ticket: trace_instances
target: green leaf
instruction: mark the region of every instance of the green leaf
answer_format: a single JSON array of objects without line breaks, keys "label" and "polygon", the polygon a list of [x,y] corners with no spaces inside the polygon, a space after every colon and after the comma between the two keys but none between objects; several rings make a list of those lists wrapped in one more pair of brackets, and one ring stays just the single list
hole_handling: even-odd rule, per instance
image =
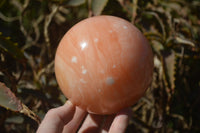
[{"label": "green leaf", "polygon": [[2,106],[13,111],[18,111],[22,110],[22,104],[20,100],[16,98],[16,96],[12,93],[10,89],[6,87],[3,83],[0,82],[0,106]]},{"label": "green leaf", "polygon": [[92,0],[92,11],[94,15],[100,15],[105,7],[108,1],[109,0]]},{"label": "green leaf", "polygon": [[0,106],[5,107],[7,109],[14,111],[19,112],[29,117],[34,120],[39,124],[41,120],[40,119],[37,115],[33,112],[25,105],[21,102],[9,88],[5,86],[5,84],[0,82]]},{"label": "green leaf", "polygon": [[171,50],[172,51],[164,51],[162,52],[163,56],[163,60],[164,70],[165,76],[168,83],[169,88],[173,91],[175,87],[175,80],[176,60],[175,52]]},{"label": "green leaf", "polygon": [[15,58],[19,59],[19,60],[24,58],[24,55],[22,51],[18,48],[18,44],[11,41],[10,38],[11,37],[4,37],[0,31],[0,48],[7,52]]},{"label": "green leaf", "polygon": [[24,122],[24,118],[20,116],[12,116],[14,117],[10,117],[5,120],[6,123],[10,123],[21,124]]},{"label": "green leaf", "polygon": [[85,3],[85,0],[69,0],[67,3],[68,6],[78,6]]},{"label": "green leaf", "polygon": [[184,38],[178,37],[179,36],[175,37],[175,41],[178,43],[184,44],[187,45],[194,47],[195,47],[195,44],[191,41]]}]

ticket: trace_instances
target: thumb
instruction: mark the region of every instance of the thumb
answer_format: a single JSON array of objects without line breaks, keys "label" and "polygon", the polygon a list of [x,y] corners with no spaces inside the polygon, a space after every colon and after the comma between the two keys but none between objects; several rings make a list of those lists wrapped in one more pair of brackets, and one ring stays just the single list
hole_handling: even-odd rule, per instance
[{"label": "thumb", "polygon": [[37,131],[37,133],[61,133],[65,125],[72,119],[75,112],[75,106],[69,101],[68,101],[62,106],[57,108],[51,109],[48,111],[39,127]]}]

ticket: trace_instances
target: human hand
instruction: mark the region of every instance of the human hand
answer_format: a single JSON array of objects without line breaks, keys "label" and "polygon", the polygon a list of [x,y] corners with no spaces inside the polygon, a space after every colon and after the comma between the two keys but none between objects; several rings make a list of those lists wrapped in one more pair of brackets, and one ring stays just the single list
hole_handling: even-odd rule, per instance
[{"label": "human hand", "polygon": [[[105,116],[101,115],[89,114],[85,111],[79,108],[80,107],[76,107],[69,101],[67,101],[63,106],[49,110],[45,116],[37,131],[37,133],[76,133],[74,132],[83,133],[124,133],[128,124],[131,113],[131,109],[125,109],[119,112],[118,114],[114,115],[109,115]],[[79,131],[76,130],[80,129],[79,130]]]}]

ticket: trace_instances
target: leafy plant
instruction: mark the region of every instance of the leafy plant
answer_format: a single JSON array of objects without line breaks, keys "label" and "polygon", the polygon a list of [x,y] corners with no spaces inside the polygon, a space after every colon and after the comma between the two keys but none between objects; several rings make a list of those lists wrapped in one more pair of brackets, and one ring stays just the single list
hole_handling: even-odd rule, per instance
[{"label": "leafy plant", "polygon": [[[49,109],[64,104],[65,98],[59,89],[54,74],[54,57],[57,46],[60,40],[67,30],[82,19],[96,15],[112,15],[121,17],[131,22],[135,25],[142,31],[149,41],[154,53],[154,71],[152,84],[147,91],[145,96],[136,104],[132,108],[134,112],[130,123],[127,132],[144,132],[200,132],[199,124],[200,120],[199,114],[200,108],[199,106],[200,102],[199,96],[200,92],[200,53],[200,0],[145,0],[141,1],[137,0],[47,0],[40,1],[22,0],[2,0],[0,3],[0,80],[0,106],[0,124],[0,130],[3,132],[35,132],[39,121],[38,117],[42,118]],[[14,100],[16,102],[9,102]]]}]

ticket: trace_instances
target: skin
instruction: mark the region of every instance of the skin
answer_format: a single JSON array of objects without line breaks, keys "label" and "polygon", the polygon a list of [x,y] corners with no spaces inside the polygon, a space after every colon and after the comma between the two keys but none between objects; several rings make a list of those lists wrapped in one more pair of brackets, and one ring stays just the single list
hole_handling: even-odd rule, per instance
[{"label": "skin", "polygon": [[70,101],[67,101],[63,106],[49,110],[45,116],[37,131],[37,133],[76,133],[74,132],[83,133],[94,133],[92,132],[99,133],[124,133],[128,125],[129,119],[131,115],[131,109],[129,108],[121,111],[115,115],[109,115],[105,116],[101,115],[89,114],[85,111],[79,108],[74,106]]}]

